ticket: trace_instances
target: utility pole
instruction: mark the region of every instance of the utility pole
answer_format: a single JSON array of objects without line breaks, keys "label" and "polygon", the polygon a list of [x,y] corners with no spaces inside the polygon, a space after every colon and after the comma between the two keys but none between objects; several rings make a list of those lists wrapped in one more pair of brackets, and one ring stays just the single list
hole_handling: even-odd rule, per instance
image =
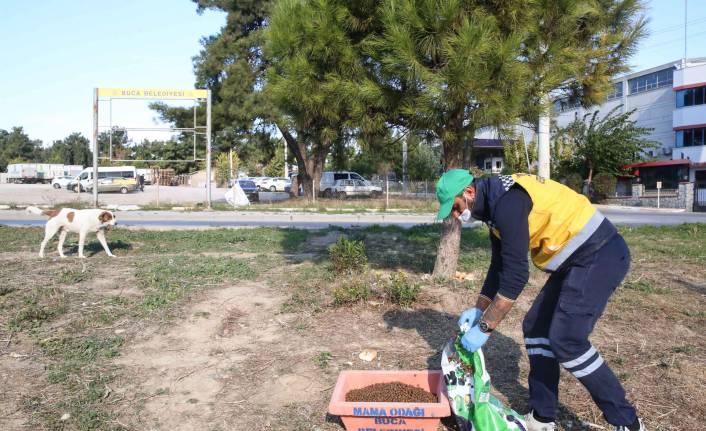
[{"label": "utility pole", "polygon": [[[93,167],[92,178],[93,204],[94,208],[98,208],[98,141],[98,107],[99,103],[98,98],[98,88],[94,88],[93,120]],[[78,186],[80,191],[81,183],[80,185],[80,179]]]},{"label": "utility pole", "polygon": [[538,127],[538,176],[543,178],[550,179],[550,133],[549,100],[549,96],[544,96],[542,100],[543,107],[539,118]]},{"label": "utility pole", "polygon": [[403,149],[402,159],[403,163],[402,168],[403,194],[406,195],[407,193],[407,164],[408,148],[407,141],[406,138],[403,142],[402,151]]},{"label": "utility pole", "polygon": [[207,208],[210,210],[212,207],[212,192],[211,188],[212,174],[212,165],[211,167],[212,159],[212,150],[211,146],[212,138],[211,133],[212,135],[211,111],[212,109],[211,92],[210,88],[207,92],[207,125],[206,138],[207,150],[206,159],[207,193]]},{"label": "utility pole", "polygon": [[232,151],[233,153],[232,146],[229,150],[229,180],[233,180],[234,179],[233,164],[233,158]]},{"label": "utility pole", "polygon": [[288,153],[287,152],[288,150],[286,140],[283,139],[284,149],[284,177],[287,178],[289,177],[289,171],[287,161],[287,157]]},{"label": "utility pole", "polygon": [[687,53],[687,18],[688,0],[684,0],[684,65],[686,65]]}]

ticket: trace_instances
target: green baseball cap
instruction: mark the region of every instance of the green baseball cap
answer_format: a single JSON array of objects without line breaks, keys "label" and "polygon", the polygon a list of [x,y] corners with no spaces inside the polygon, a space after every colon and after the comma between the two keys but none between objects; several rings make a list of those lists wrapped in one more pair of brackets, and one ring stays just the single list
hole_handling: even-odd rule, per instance
[{"label": "green baseball cap", "polygon": [[437,216],[438,221],[444,219],[451,213],[455,197],[459,195],[463,190],[473,182],[474,178],[466,169],[452,169],[443,174],[437,183],[436,190],[436,195],[439,202],[440,206]]}]

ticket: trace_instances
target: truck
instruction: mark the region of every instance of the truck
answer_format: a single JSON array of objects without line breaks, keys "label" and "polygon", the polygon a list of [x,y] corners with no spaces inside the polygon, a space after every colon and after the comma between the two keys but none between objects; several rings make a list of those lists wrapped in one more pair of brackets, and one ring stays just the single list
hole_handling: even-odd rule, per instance
[{"label": "truck", "polygon": [[17,164],[8,164],[8,182],[19,183],[50,183],[55,176],[63,176],[63,165],[59,164],[33,163],[21,163]]},{"label": "truck", "polygon": [[55,177],[68,176],[76,176],[83,170],[83,166],[79,165],[47,164],[49,163],[19,163],[8,165],[6,178],[9,183],[39,183],[50,184]]}]

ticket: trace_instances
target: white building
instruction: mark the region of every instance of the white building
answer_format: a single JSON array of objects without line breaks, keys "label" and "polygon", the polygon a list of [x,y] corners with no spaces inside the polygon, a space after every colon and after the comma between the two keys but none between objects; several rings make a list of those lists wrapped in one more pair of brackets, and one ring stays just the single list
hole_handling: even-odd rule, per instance
[{"label": "white building", "polygon": [[614,108],[619,107],[619,112],[635,111],[632,117],[639,126],[654,129],[646,138],[660,143],[660,148],[650,151],[649,155],[658,160],[640,165],[638,173],[647,189],[654,188],[657,181],[663,181],[663,188],[676,188],[679,182],[687,181],[696,182],[697,186],[706,187],[706,57],[680,60],[649,69],[618,77],[613,80],[614,88],[602,105],[584,109],[561,100],[555,101],[557,126],[563,127],[573,120],[597,109],[604,115]]}]

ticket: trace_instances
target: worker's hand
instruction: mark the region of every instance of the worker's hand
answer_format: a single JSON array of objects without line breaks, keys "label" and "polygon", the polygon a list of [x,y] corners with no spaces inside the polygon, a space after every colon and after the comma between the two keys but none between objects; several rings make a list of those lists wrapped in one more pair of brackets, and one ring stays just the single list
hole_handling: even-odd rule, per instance
[{"label": "worker's hand", "polygon": [[459,329],[463,332],[468,331],[471,327],[475,326],[478,320],[482,316],[482,311],[478,308],[474,307],[466,310],[462,312],[459,318],[458,323]]},{"label": "worker's hand", "polygon": [[461,343],[464,348],[470,352],[474,352],[484,345],[490,335],[481,331],[478,325],[475,325],[462,336]]}]

